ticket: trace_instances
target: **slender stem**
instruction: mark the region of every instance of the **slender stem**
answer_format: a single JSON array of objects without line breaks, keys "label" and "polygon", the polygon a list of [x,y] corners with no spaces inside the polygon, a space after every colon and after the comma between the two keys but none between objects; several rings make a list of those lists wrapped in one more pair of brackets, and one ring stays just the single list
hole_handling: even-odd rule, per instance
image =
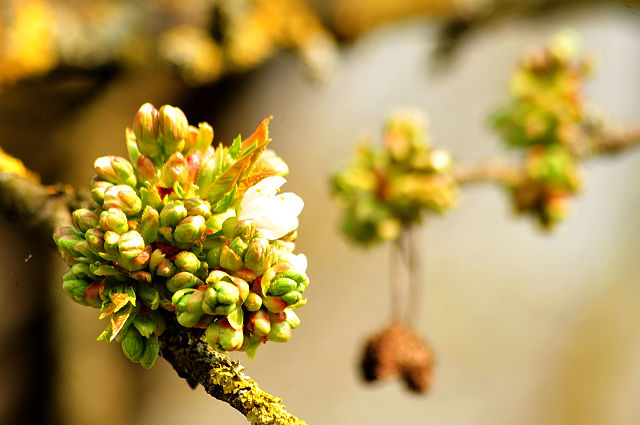
[{"label": "slender stem", "polygon": [[416,230],[415,226],[407,229],[408,249],[407,260],[409,272],[409,291],[408,314],[408,324],[413,327],[417,325],[420,314],[420,302],[422,298],[422,288],[423,284],[421,266],[419,255],[419,250],[417,246]]},{"label": "slender stem", "polygon": [[401,322],[401,308],[399,278],[399,264],[398,259],[401,249],[399,245],[401,241],[397,240],[390,246],[390,254],[389,277],[390,286],[391,308],[391,317],[393,321]]}]

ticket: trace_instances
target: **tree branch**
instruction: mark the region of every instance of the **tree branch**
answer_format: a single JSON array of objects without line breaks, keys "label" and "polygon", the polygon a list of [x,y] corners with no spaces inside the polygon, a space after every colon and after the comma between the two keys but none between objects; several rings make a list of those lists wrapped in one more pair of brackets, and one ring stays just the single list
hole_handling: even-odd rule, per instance
[{"label": "tree branch", "polygon": [[[588,131],[588,141],[572,148],[574,155],[581,160],[605,154],[617,154],[640,144],[640,124],[631,124],[614,129],[597,125]],[[500,159],[495,158],[476,163],[459,163],[454,165],[453,176],[460,184],[480,182],[489,182],[508,183],[517,181],[526,174],[525,164],[504,158]]]}]

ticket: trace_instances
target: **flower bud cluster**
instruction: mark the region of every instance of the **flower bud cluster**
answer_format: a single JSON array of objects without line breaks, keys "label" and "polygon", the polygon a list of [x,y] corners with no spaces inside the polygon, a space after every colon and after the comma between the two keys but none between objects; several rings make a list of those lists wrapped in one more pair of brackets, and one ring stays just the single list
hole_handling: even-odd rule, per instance
[{"label": "flower bud cluster", "polygon": [[59,228],[53,236],[62,257],[72,267],[63,277],[63,289],[75,302],[101,310],[100,318],[109,318],[109,323],[99,339],[121,342],[124,354],[131,360],[150,368],[159,354],[158,338],[166,327],[165,314],[175,314],[179,323],[185,327],[206,329],[206,339],[213,348],[222,351],[244,350],[253,358],[259,345],[267,341],[286,342],[299,321],[293,310],[305,304],[304,292],[309,283],[304,254],[293,255],[302,200],[292,193],[276,194],[288,171],[286,164],[265,146],[270,142],[267,132],[268,119],[263,121],[253,135],[243,141],[238,136],[230,147],[212,147],[213,129],[204,122],[196,128],[189,125],[181,110],[167,105],[157,110],[149,103],[138,110],[131,130],[127,128],[126,139],[130,160],[114,156],[98,158],[94,164],[96,174],[91,178],[91,194],[97,208],[75,210],[72,215],[73,227]]},{"label": "flower bud cluster", "polygon": [[418,112],[412,111],[391,116],[384,131],[384,148],[377,150],[372,149],[368,143],[358,146],[353,162],[332,176],[331,183],[333,196],[344,209],[342,220],[342,230],[353,241],[364,245],[397,239],[403,228],[420,223],[425,211],[443,213],[455,205],[458,193],[458,185],[451,173],[452,158],[445,149],[431,147],[428,139],[426,121]]},{"label": "flower bud cluster", "polygon": [[590,62],[576,58],[581,44],[577,35],[569,29],[557,34],[548,46],[531,51],[522,61],[512,76],[510,86],[512,98],[510,103],[493,114],[492,123],[508,145],[526,151],[526,172],[513,181],[508,182],[507,187],[511,194],[515,209],[519,213],[531,213],[543,227],[549,228],[566,216],[569,198],[579,190],[579,173],[576,154],[584,149],[589,137],[586,124],[588,120],[583,105],[583,82],[591,67]]}]

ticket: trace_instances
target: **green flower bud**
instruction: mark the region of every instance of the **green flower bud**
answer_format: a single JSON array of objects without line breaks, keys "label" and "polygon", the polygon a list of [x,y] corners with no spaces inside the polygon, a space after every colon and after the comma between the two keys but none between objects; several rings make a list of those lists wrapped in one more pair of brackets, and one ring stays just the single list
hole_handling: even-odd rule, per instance
[{"label": "green flower bud", "polygon": [[200,290],[196,290],[196,291],[188,295],[186,300],[185,307],[185,311],[192,314],[201,315],[205,313],[202,307],[204,296],[205,291]]},{"label": "green flower bud", "polygon": [[292,309],[296,309],[306,305],[307,301],[307,298],[303,297],[297,302],[292,304],[289,304],[289,308]]},{"label": "green flower bud", "polygon": [[195,149],[201,152],[205,153],[211,145],[213,138],[213,130],[211,126],[207,123],[198,123],[198,133],[195,145]]},{"label": "green flower bud", "polygon": [[196,326],[201,320],[204,313],[200,314],[193,314],[186,311],[182,312],[177,312],[177,319],[180,324],[185,327],[192,328]]},{"label": "green flower bud", "polygon": [[138,315],[134,320],[133,324],[143,337],[147,338],[153,334],[156,328],[156,324],[154,320],[148,315]]},{"label": "green flower bud", "polygon": [[177,268],[167,259],[163,259],[155,269],[155,273],[159,276],[169,278],[173,276],[177,273]]},{"label": "green flower bud", "polygon": [[104,201],[104,194],[106,190],[114,185],[106,181],[97,180],[91,183],[90,191],[92,199],[99,205],[102,206]]},{"label": "green flower bud", "polygon": [[144,350],[140,359],[140,363],[144,368],[149,369],[153,366],[159,354],[159,341],[157,335],[152,335],[144,341]]},{"label": "green flower bud", "polygon": [[91,270],[91,266],[85,263],[77,263],[72,266],[67,273],[63,274],[63,281],[65,280],[80,279],[91,280],[95,278],[95,275],[93,275]]},{"label": "green flower bud", "polygon": [[244,255],[244,266],[259,275],[261,275],[271,266],[272,256],[270,245],[268,239],[258,236],[252,239]]},{"label": "green flower bud", "polygon": [[86,288],[85,293],[85,300],[88,306],[98,309],[102,307],[103,300],[100,294],[100,289],[103,284],[103,282],[98,281],[94,281]]},{"label": "green flower bud", "polygon": [[155,249],[152,253],[150,258],[149,267],[153,273],[158,266],[165,258],[165,254],[159,249]]},{"label": "green flower bud", "polygon": [[221,351],[234,351],[240,348],[244,340],[244,338],[242,330],[237,330],[232,327],[225,317],[209,325],[205,333],[207,341],[212,348]]},{"label": "green flower bud", "polygon": [[286,342],[290,340],[291,336],[291,327],[286,320],[286,314],[282,313],[270,314],[269,315],[271,325],[271,329],[267,336],[267,340],[275,342]]},{"label": "green flower bud", "polygon": [[157,211],[153,208],[148,205],[142,215],[141,220],[138,226],[137,230],[141,235],[147,245],[152,243],[155,239],[158,233],[159,227],[159,215]]},{"label": "green flower bud", "polygon": [[253,220],[240,220],[233,229],[231,233],[230,239],[233,239],[237,237],[241,238],[245,243],[249,242],[249,241],[253,236],[255,232],[255,225]]},{"label": "green flower bud", "polygon": [[238,222],[237,217],[233,216],[226,218],[225,220],[222,224],[221,231],[222,229],[224,235],[229,238],[233,238],[233,231]]},{"label": "green flower bud", "polygon": [[78,252],[83,256],[77,259],[79,259],[83,257],[87,259],[92,261],[96,261],[101,258],[93,251],[91,249],[89,245],[86,241],[87,240],[83,240],[78,242],[74,246],[74,250]]},{"label": "green flower bud", "polygon": [[229,248],[237,254],[240,258],[244,259],[245,252],[246,252],[248,248],[248,244],[240,237],[236,237],[232,239],[231,238],[229,244]]},{"label": "green flower bud", "polygon": [[126,185],[117,185],[109,188],[105,191],[103,207],[107,210],[111,208],[117,208],[123,211],[126,215],[130,216],[139,213],[142,207],[142,201],[137,195],[135,190],[131,187]]},{"label": "green flower bud", "polygon": [[208,249],[206,261],[210,268],[215,268],[219,266],[220,262],[220,257],[222,248],[227,240],[219,238],[212,240],[207,240],[205,243],[205,250]]},{"label": "green flower bud", "polygon": [[130,162],[135,165],[137,161],[141,154],[138,148],[137,143],[134,132],[129,128],[125,128],[125,142]]},{"label": "green flower bud", "polygon": [[[121,256],[118,265],[125,269],[129,271],[134,272],[140,271],[146,268],[149,262],[151,255],[151,246],[146,246],[137,256],[132,259],[124,257],[122,250],[120,250]],[[130,252],[128,249],[129,254],[133,254],[136,247],[136,241],[131,240],[127,243],[130,243]],[[141,278],[146,279],[146,276],[138,276]],[[137,241],[139,244],[142,239],[141,239]]]},{"label": "green flower bud", "polygon": [[180,152],[175,152],[169,157],[165,163],[162,174],[164,187],[173,187],[176,182],[184,187],[189,183],[189,167],[187,161]]},{"label": "green flower bud", "polygon": [[163,199],[166,195],[161,198],[158,187],[146,181],[145,187],[140,188],[140,193],[143,204],[148,205],[152,207],[158,211],[162,210],[164,206]]},{"label": "green flower bud", "polygon": [[160,227],[170,227],[175,228],[182,220],[186,218],[188,214],[186,209],[181,201],[176,200],[170,202],[164,207],[160,213],[159,219],[160,223]]},{"label": "green flower bud", "polygon": [[106,211],[102,211],[100,215],[99,223],[100,229],[104,232],[111,231],[116,233],[120,235],[128,231],[129,227],[126,215],[124,212],[117,208],[111,208]]},{"label": "green flower bud", "polygon": [[253,292],[250,292],[247,297],[243,304],[243,308],[244,308],[249,311],[253,312],[259,310],[262,305],[262,297],[261,297],[257,294]]},{"label": "green flower bud", "polygon": [[99,222],[99,217],[92,211],[84,208],[76,210],[72,213],[72,220],[75,227],[83,233],[92,228],[97,227]]},{"label": "green flower bud", "polygon": [[188,216],[180,222],[173,233],[174,242],[179,246],[187,246],[193,244],[202,238],[206,229],[205,221],[202,216]]},{"label": "green flower bud", "polygon": [[206,280],[206,284],[207,283],[209,287],[225,278],[229,279],[230,278],[229,274],[223,271],[219,270],[212,270],[209,274]]},{"label": "green flower bud", "polygon": [[187,295],[195,292],[197,290],[194,288],[185,288],[177,291],[172,295],[171,302],[175,307],[177,311],[182,312],[186,311],[186,307]]},{"label": "green flower bud", "polygon": [[138,363],[143,355],[144,347],[144,340],[142,336],[138,330],[134,327],[129,327],[122,341],[122,349],[126,357],[132,361]]},{"label": "green flower bud", "polygon": [[122,257],[126,259],[132,259],[136,257],[142,253],[145,248],[145,244],[144,240],[140,234],[136,231],[130,231],[121,235],[118,242],[119,252]]},{"label": "green flower bud", "polygon": [[286,318],[286,322],[290,325],[291,329],[294,329],[298,327],[300,323],[300,320],[296,313],[292,310],[292,309],[289,308],[285,309],[283,313],[285,314]]},{"label": "green flower bud", "polygon": [[165,318],[161,312],[157,310],[155,310],[151,312],[149,316],[153,319],[156,325],[154,332],[154,335],[159,336],[161,336],[166,329],[167,327]]},{"label": "green flower bud", "polygon": [[[185,156],[190,154],[194,151],[198,135],[198,130],[196,127],[189,125],[189,129],[187,137],[185,139],[185,145],[182,152]],[[201,154],[203,152],[198,152]]]},{"label": "green flower bud", "polygon": [[228,243],[221,248],[220,257],[219,263],[221,267],[227,270],[235,271],[243,267],[243,259],[235,252],[230,248]]},{"label": "green flower bud", "polygon": [[187,137],[189,130],[188,122],[184,114],[179,108],[175,108],[169,105],[163,105],[158,111],[158,120],[159,136],[162,137],[164,143],[163,150],[165,157],[169,157],[176,152],[182,152],[185,143],[184,139]]},{"label": "green flower bud", "polygon": [[262,299],[263,306],[273,313],[279,313],[285,310],[289,305],[287,302],[280,297],[265,296]]},{"label": "green flower bud", "polygon": [[150,309],[155,310],[159,307],[160,300],[160,296],[157,290],[149,287],[143,284],[139,284],[137,290],[137,295]]},{"label": "green flower bud", "polygon": [[166,287],[169,291],[173,293],[181,289],[186,288],[194,288],[204,284],[203,282],[192,274],[188,272],[179,272],[169,279],[166,283]]},{"label": "green flower bud", "polygon": [[282,296],[290,292],[295,291],[296,287],[297,287],[297,283],[291,279],[287,278],[278,278],[273,281],[268,291],[267,295],[278,296]]},{"label": "green flower bud", "polygon": [[157,139],[159,134],[158,112],[154,106],[150,103],[146,103],[140,107],[134,118],[133,125],[133,129],[140,153],[151,158],[158,158],[161,154],[161,148]]},{"label": "green flower bud", "polygon": [[[130,274],[130,277],[136,280],[136,281],[148,284],[151,284],[152,280],[152,278],[151,273],[144,271],[135,271]],[[150,251],[151,247],[147,247],[146,249],[145,247],[145,252],[136,258],[140,258],[143,255],[148,256],[145,254],[150,253]],[[146,261],[145,266],[149,263],[147,262]]]},{"label": "green flower bud", "polygon": [[239,277],[234,276],[230,276],[230,278],[234,284],[235,284],[238,289],[239,293],[239,302],[240,304],[244,303],[250,292],[250,289],[248,284],[246,281]]},{"label": "green flower bud", "polygon": [[63,280],[63,289],[66,294],[79,304],[84,305],[89,305],[85,298],[86,291],[90,283],[85,280],[75,278],[77,279],[73,279]]},{"label": "green flower bud", "polygon": [[99,178],[115,185],[126,185],[132,187],[136,186],[137,182],[132,165],[124,158],[115,156],[99,157],[94,163],[94,168]]},{"label": "green flower bud", "polygon": [[104,249],[104,232],[96,227],[87,230],[85,234],[85,238],[91,250],[97,253],[101,252],[105,252]]},{"label": "green flower bud", "polygon": [[225,281],[220,281],[215,283],[205,290],[204,297],[204,302],[209,309],[211,311],[215,314],[222,315],[227,315],[236,308],[236,305],[240,299],[239,289],[233,284]]},{"label": "green flower bud", "polygon": [[81,254],[73,248],[79,242],[83,241],[83,234],[77,230],[71,227],[64,227],[56,230],[53,236],[54,241],[59,248],[60,252],[68,255],[72,257],[77,257],[81,255]]},{"label": "green flower bud", "polygon": [[288,293],[281,296],[282,300],[286,302],[288,306],[292,306],[292,305],[296,304],[302,300],[302,294],[296,291],[293,291]]},{"label": "green flower bud", "polygon": [[248,318],[247,327],[254,335],[259,336],[266,336],[271,330],[271,325],[268,312],[264,310],[260,309],[250,314]]},{"label": "green flower bud", "polygon": [[184,205],[188,212],[188,215],[198,215],[204,217],[205,221],[209,219],[212,215],[210,205],[208,202],[198,198],[191,198],[184,201]]},{"label": "green flower bud", "polygon": [[120,237],[121,236],[112,231],[106,231],[104,235],[104,249],[107,254],[111,256],[116,258],[120,255],[118,242]]},{"label": "green flower bud", "polygon": [[186,271],[195,274],[199,270],[201,263],[196,256],[196,255],[188,251],[182,251],[176,256],[175,263],[176,267],[181,271]]},{"label": "green flower bud", "polygon": [[266,149],[262,154],[258,160],[255,165],[254,173],[272,176],[277,175],[284,177],[288,175],[289,170],[287,165],[281,158],[276,155],[274,151],[270,149]]},{"label": "green flower bud", "polygon": [[136,164],[136,169],[139,181],[145,183],[156,184],[158,180],[157,171],[155,167],[151,158],[147,156],[142,155],[137,158]]}]

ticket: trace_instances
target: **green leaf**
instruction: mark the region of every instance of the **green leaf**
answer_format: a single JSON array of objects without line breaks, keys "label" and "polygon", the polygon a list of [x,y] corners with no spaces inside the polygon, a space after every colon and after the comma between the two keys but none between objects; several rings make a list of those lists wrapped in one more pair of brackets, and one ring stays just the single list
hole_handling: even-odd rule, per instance
[{"label": "green leaf", "polygon": [[214,205],[212,212],[215,214],[226,212],[230,207],[232,203],[237,192],[237,184],[233,189],[225,194],[221,200]]},{"label": "green leaf", "polygon": [[108,343],[112,341],[111,335],[112,337],[112,326],[110,322],[108,325],[102,333],[98,336],[97,341],[103,340],[106,339]]},{"label": "green leaf", "polygon": [[135,289],[131,286],[127,285],[124,289],[125,289],[125,293],[129,296],[129,301],[134,307],[136,304],[136,294]]},{"label": "green leaf", "polygon": [[255,357],[257,350],[260,346],[262,342],[262,341],[253,335],[251,335],[250,339],[246,347],[246,353],[249,358],[253,360],[255,359]]},{"label": "green leaf", "polygon": [[228,152],[228,153],[234,161],[235,160],[237,159],[239,154],[241,150],[242,145],[241,141],[241,137],[239,134],[234,140],[231,145]]},{"label": "green leaf", "polygon": [[198,183],[201,188],[201,197],[214,204],[221,200],[227,192],[231,191],[237,183],[247,176],[249,172],[253,169],[256,162],[270,141],[268,138],[268,129],[267,125],[271,118],[268,118],[262,121],[254,133],[247,139],[241,143],[241,152],[237,161],[230,166],[227,162],[220,168],[221,174],[207,187],[200,185],[200,179]]},{"label": "green leaf", "polygon": [[243,315],[242,308],[237,308],[231,312],[227,317],[228,320],[231,326],[236,330],[242,330],[243,320]]}]

